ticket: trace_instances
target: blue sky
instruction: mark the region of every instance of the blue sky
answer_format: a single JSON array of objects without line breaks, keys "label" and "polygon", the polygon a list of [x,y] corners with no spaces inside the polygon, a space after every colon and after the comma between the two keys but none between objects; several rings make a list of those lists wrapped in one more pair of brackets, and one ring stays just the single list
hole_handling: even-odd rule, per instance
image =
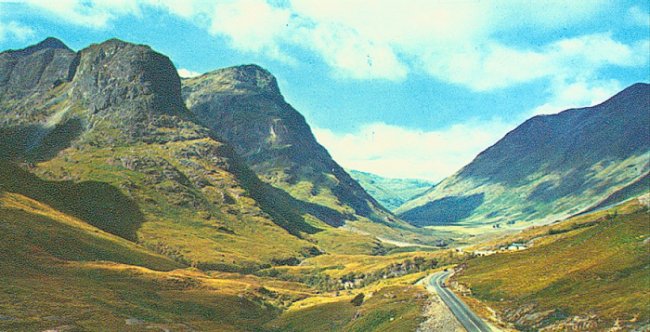
[{"label": "blue sky", "polygon": [[632,83],[650,80],[650,18],[648,1],[529,1],[339,0],[250,0],[228,1],[121,0],[105,1],[79,0],[48,0],[0,1],[0,49],[21,48],[50,36],[58,37],[75,50],[113,37],[148,45],[169,56],[184,76],[239,64],[256,63],[270,70],[277,78],[287,101],[306,117],[318,139],[343,166],[391,177],[413,177],[438,180],[453,173],[524,120],[536,114],[554,113],[569,108],[597,104]]}]

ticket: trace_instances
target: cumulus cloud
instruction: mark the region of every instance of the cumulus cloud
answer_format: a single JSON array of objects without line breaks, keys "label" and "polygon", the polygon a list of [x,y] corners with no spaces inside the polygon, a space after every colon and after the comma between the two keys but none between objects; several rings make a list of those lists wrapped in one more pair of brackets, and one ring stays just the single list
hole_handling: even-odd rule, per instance
[{"label": "cumulus cloud", "polygon": [[647,41],[629,45],[614,40],[608,32],[558,40],[542,47],[538,50],[522,50],[495,43],[475,46],[471,51],[467,52],[462,49],[449,49],[423,57],[423,66],[433,75],[445,80],[464,85],[478,91],[491,90],[542,78],[548,78],[552,80],[562,80],[571,77],[583,78],[591,76],[606,66],[634,66],[646,64],[647,58]]},{"label": "cumulus cloud", "polygon": [[19,23],[14,21],[4,22],[0,18],[0,42],[6,38],[10,37],[15,38],[19,40],[25,40],[28,38],[33,36],[35,32],[31,27],[23,25]]},{"label": "cumulus cloud", "polygon": [[24,2],[44,12],[51,14],[68,22],[74,24],[98,29],[105,28],[110,21],[122,15],[132,14],[139,15],[140,11],[138,3],[132,0],[59,0],[55,1],[49,0],[27,0]]},{"label": "cumulus cloud", "polygon": [[623,86],[618,80],[594,80],[592,81],[581,81],[570,83],[564,81],[556,82],[552,88],[552,97],[545,103],[534,108],[529,115],[554,114],[563,111],[567,109],[592,106],[599,104],[610,98],[616,93],[622,90]]},{"label": "cumulus cloud", "polygon": [[469,122],[434,131],[422,131],[381,123],[366,124],[353,133],[337,133],[328,129],[314,128],[314,134],[319,142],[326,147],[334,159],[345,167],[370,172],[388,177],[403,177],[427,179],[437,181],[453,173],[468,163],[480,152],[503,137],[515,125],[499,120],[485,122]]},{"label": "cumulus cloud", "polygon": [[179,76],[182,78],[189,78],[196,77],[201,75],[201,73],[194,71],[189,70],[184,68],[179,68],[177,71]]},{"label": "cumulus cloud", "polygon": [[[647,40],[629,45],[616,40],[609,34],[589,34],[552,41],[544,45],[507,44],[497,38],[501,34],[523,29],[553,30],[585,22],[613,5],[602,0],[568,2],[559,0],[535,2],[525,1],[501,1],[494,3],[480,1],[376,0],[370,7],[366,0],[302,0],[280,1],[256,0],[225,0],[219,1],[197,0],[178,1],[168,0],[123,0],[115,1],[93,0],[26,0],[30,4],[75,24],[101,28],[120,15],[140,15],[143,6],[153,6],[193,22],[212,34],[225,37],[234,49],[260,54],[289,63],[297,63],[289,49],[301,48],[315,54],[331,67],[334,75],[341,78],[403,80],[413,71],[423,71],[442,81],[464,86],[476,91],[490,91],[540,79],[561,80],[578,71],[584,76],[608,66],[632,66],[640,64],[639,46],[647,46]],[[638,7],[631,7],[627,14],[634,20],[646,25],[647,15]]]},{"label": "cumulus cloud", "polygon": [[289,10],[272,6],[264,0],[243,0],[235,2],[220,2],[216,4],[210,17],[211,22],[208,30],[211,34],[227,36],[233,47],[241,50],[264,53],[274,58],[292,62],[292,58],[280,50],[280,42],[285,36],[290,20],[291,13]]}]

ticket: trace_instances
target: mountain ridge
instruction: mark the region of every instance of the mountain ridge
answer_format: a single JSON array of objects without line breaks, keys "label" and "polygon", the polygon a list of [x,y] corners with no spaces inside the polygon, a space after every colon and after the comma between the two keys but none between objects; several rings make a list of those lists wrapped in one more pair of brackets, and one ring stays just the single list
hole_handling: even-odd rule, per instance
[{"label": "mountain ridge", "polygon": [[[406,203],[396,211],[398,215],[419,225],[434,225],[437,219],[450,223],[482,225],[493,223],[513,223],[521,220],[536,221],[550,221],[580,212],[645,175],[649,169],[648,152],[650,144],[648,106],[650,95],[650,84],[639,83],[630,86],[602,103],[592,107],[571,109],[553,115],[535,116],[505,135],[501,140],[481,153],[470,163],[434,188],[429,190],[420,198]],[[506,204],[518,205],[515,209]],[[454,215],[453,210],[462,212]]]}]

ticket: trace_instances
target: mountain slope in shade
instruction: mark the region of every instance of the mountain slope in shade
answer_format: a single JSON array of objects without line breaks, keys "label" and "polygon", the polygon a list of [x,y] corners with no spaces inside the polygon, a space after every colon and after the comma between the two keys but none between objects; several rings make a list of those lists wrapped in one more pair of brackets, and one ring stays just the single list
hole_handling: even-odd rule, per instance
[{"label": "mountain slope in shade", "polygon": [[182,93],[188,107],[201,123],[213,130],[239,154],[250,168],[264,181],[284,191],[304,204],[303,209],[309,216],[316,219],[313,224],[322,229],[328,226],[347,228],[361,234],[381,235],[381,237],[410,242],[404,235],[418,237],[420,232],[408,224],[395,218],[373,198],[333,160],[325,148],[317,142],[303,116],[285,101],[279,90],[276,80],[267,70],[255,65],[246,65],[217,70],[200,76],[182,81]]},{"label": "mountain slope in shade", "polygon": [[515,129],[494,145],[481,153],[468,165],[420,197],[405,204],[397,210],[398,215],[414,224],[423,226],[441,224],[479,225],[492,223],[509,224],[520,222],[550,221],[578,213],[600,203],[616,192],[636,183],[649,173],[650,165],[650,85],[640,83],[631,86],[600,105],[584,108],[567,110],[558,114],[533,117]]},{"label": "mountain slope in shade", "polygon": [[374,198],[382,205],[390,210],[394,210],[406,202],[415,198],[429,189],[434,186],[434,182],[418,179],[385,178],[371,173],[354,170],[348,170],[350,176],[355,180]]}]

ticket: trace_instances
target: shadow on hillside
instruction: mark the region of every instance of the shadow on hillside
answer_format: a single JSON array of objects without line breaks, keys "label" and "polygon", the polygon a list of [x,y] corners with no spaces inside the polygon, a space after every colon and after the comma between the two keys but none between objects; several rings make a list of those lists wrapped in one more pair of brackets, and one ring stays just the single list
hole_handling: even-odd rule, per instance
[{"label": "shadow on hillside", "polygon": [[330,225],[336,227],[342,226],[346,220],[354,219],[354,217],[317,204],[302,201],[294,198],[286,192],[269,184],[265,183],[258,179],[256,175],[247,169],[247,177],[253,177],[243,182],[249,191],[250,195],[259,203],[262,210],[271,216],[275,223],[286,230],[291,234],[300,237],[300,232],[312,234],[322,231],[322,229],[312,226],[304,220],[303,214],[310,214]]},{"label": "shadow on hillside", "polygon": [[451,196],[436,200],[408,211],[399,216],[415,225],[420,227],[424,226],[437,225],[453,224],[461,220],[470,216],[474,210],[480,206],[484,200],[484,193],[465,196]]},{"label": "shadow on hillside", "polygon": [[236,175],[243,187],[247,189],[251,197],[258,202],[262,210],[271,216],[272,220],[278,225],[294,236],[302,237],[300,233],[314,234],[323,230],[308,223],[303,216],[305,214],[310,214],[330,225],[336,227],[342,226],[346,220],[353,220],[354,216],[341,213],[335,210],[316,204],[296,199],[283,190],[275,187],[260,180],[257,176],[229,146],[222,146],[221,154],[229,157],[234,164],[230,171]]},{"label": "shadow on hillside", "polygon": [[76,139],[83,129],[81,119],[73,118],[49,128],[39,124],[22,125],[0,128],[0,158],[13,160],[20,159],[31,161],[44,161],[49,160],[56,156],[59,152],[69,147],[74,139]]},{"label": "shadow on hillside", "polygon": [[143,221],[144,217],[136,203],[124,195],[116,188],[106,183],[90,181],[75,183],[71,181],[45,181],[13,164],[5,161],[0,161],[0,192],[11,192],[21,194],[48,205],[60,211],[78,218],[100,229],[132,241],[136,241],[137,237],[136,233]]}]

